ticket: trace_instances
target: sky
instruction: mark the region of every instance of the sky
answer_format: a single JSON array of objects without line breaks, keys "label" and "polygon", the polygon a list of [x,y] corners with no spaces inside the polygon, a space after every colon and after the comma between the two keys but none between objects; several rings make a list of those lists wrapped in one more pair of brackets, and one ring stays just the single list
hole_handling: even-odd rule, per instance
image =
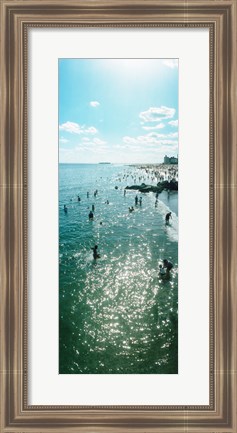
[{"label": "sky", "polygon": [[162,163],[164,156],[177,156],[178,152],[178,60],[174,59],[59,59],[59,163],[96,163],[100,162],[123,163]]}]

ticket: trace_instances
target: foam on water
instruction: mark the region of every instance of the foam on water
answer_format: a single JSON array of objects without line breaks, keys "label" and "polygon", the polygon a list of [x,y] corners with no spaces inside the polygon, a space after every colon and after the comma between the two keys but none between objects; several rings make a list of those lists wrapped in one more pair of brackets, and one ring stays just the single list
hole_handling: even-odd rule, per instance
[{"label": "foam on water", "polygon": [[[169,207],[160,200],[159,199],[157,208],[164,220],[164,230],[166,231],[167,235],[171,241],[179,242],[178,241],[178,219],[177,215],[173,212],[171,210]],[[172,217],[170,220],[171,221],[167,224],[165,224],[165,217],[167,213],[172,212]]]}]

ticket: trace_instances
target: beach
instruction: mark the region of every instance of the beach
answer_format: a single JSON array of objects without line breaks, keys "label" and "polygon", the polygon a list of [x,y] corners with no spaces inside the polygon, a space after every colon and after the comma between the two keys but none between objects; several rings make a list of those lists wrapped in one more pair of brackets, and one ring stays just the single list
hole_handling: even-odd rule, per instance
[{"label": "beach", "polygon": [[[154,185],[163,180],[178,179],[178,167],[161,165],[77,164],[59,164],[59,335],[60,339],[59,356],[59,373],[67,374],[177,374],[178,368],[178,192],[163,190],[157,198],[153,192],[141,193],[136,190],[129,190],[125,187],[139,184]],[[174,267],[167,278],[159,275],[159,264],[163,264],[163,259],[170,260]],[[100,258],[94,260],[92,248],[97,244]],[[173,213],[169,224],[165,225],[165,217],[168,212]],[[93,219],[87,217],[94,206]],[[135,211],[129,212],[129,208],[133,207]],[[139,198],[136,206],[135,196]]]}]

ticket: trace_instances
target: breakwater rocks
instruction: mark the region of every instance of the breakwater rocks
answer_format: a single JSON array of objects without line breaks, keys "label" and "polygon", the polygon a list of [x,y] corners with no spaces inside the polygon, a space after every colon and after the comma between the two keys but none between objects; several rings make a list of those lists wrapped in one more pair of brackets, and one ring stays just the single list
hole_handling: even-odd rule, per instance
[{"label": "breakwater rocks", "polygon": [[144,183],[140,184],[142,185],[136,185],[128,186],[124,189],[131,190],[137,190],[142,193],[154,192],[155,194],[156,192],[160,193],[164,190],[174,191],[178,191],[178,181],[174,180],[170,180],[172,181],[165,181],[159,182],[156,186],[152,185],[147,185]]}]

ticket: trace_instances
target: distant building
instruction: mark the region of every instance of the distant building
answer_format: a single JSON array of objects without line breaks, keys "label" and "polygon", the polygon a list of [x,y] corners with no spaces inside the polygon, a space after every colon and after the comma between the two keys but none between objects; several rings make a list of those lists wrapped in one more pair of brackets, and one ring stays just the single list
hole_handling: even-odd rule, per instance
[{"label": "distant building", "polygon": [[164,160],[164,164],[178,164],[178,157],[169,157],[166,155],[165,154]]}]

